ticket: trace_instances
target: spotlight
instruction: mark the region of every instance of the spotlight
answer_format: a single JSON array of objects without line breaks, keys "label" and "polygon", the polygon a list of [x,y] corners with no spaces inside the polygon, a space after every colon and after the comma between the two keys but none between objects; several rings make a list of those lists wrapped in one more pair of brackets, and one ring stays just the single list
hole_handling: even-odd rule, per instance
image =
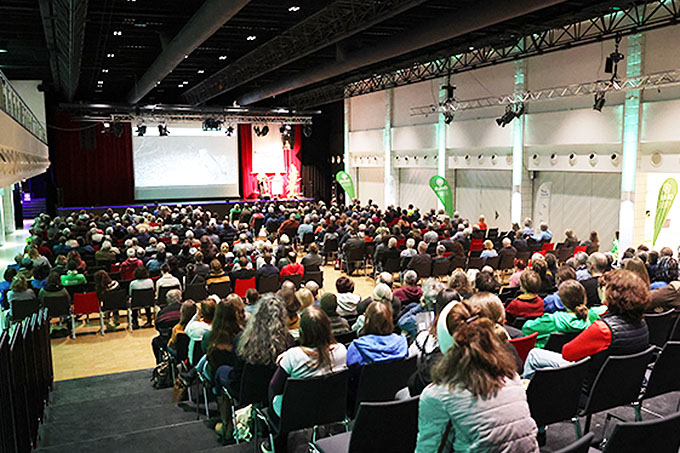
[{"label": "spotlight", "polygon": [[507,105],[506,108],[505,112],[501,117],[496,119],[496,122],[499,126],[504,127],[512,121],[515,117],[515,113],[511,105]]},{"label": "spotlight", "polygon": [[228,137],[231,137],[233,135],[234,131],[234,127],[231,125],[230,125],[226,128],[225,133]]},{"label": "spotlight", "polygon": [[269,131],[269,129],[268,125],[265,124],[262,128],[261,133],[263,137],[267,135]]},{"label": "spotlight", "polygon": [[171,133],[168,130],[167,125],[166,125],[162,123],[158,125],[159,136],[167,136]]},{"label": "spotlight", "polygon": [[256,126],[253,127],[253,131],[255,132],[256,136],[260,137],[261,135],[261,131],[260,127],[256,125]]},{"label": "spotlight", "polygon": [[308,138],[312,136],[312,126],[309,124],[305,124],[303,127],[303,133],[306,138]]},{"label": "spotlight", "polygon": [[136,132],[137,136],[142,137],[143,137],[146,132],[147,128],[145,124],[144,126],[144,123],[139,123],[136,128]]},{"label": "spotlight", "polygon": [[444,120],[445,124],[450,124],[454,119],[454,113],[449,111],[445,111],[443,114],[444,116]]},{"label": "spotlight", "polygon": [[602,109],[606,102],[605,96],[605,92],[599,92],[594,95],[594,100],[593,109],[600,112],[602,111]]},{"label": "spotlight", "polygon": [[203,123],[202,127],[203,131],[220,131],[221,129],[222,122],[220,120],[213,118],[208,118],[203,121]]}]

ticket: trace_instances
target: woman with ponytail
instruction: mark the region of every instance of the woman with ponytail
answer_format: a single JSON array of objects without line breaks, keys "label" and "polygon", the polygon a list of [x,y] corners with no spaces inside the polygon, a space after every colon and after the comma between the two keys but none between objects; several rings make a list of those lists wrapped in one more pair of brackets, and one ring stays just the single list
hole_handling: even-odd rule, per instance
[{"label": "woman with ponytail", "polygon": [[545,314],[539,318],[526,322],[522,328],[523,335],[529,335],[537,331],[538,335],[536,348],[543,348],[547,342],[551,333],[577,333],[583,331],[608,308],[602,305],[588,309],[586,305],[586,295],[584,287],[577,280],[566,280],[561,283],[558,290],[558,296],[566,310]]},{"label": "woman with ponytail", "polygon": [[524,389],[516,372],[515,361],[499,337],[493,321],[483,316],[479,308],[465,301],[447,305],[440,315],[437,331],[439,336],[446,331],[454,341],[439,341],[444,356],[432,370],[433,383],[426,387],[420,397],[419,410],[419,429],[416,452],[420,453],[441,451],[472,452],[514,451],[526,453],[539,452],[536,438],[537,428],[530,414]]}]

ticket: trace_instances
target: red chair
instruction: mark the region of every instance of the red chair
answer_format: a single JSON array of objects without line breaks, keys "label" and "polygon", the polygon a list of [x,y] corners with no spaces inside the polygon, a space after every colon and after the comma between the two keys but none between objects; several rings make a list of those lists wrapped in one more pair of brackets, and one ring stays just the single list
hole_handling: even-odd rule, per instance
[{"label": "red chair", "polygon": [[72,323],[72,338],[75,338],[75,317],[83,314],[87,315],[100,312],[100,305],[96,291],[87,293],[75,293],[73,296],[73,316],[71,317]]},{"label": "red chair", "polygon": [[234,285],[234,293],[243,298],[245,297],[248,289],[256,289],[256,278],[254,277],[249,279],[236,279]]},{"label": "red chair", "polygon": [[546,253],[555,249],[555,244],[553,243],[544,243],[542,246],[541,252],[539,252],[545,256]]},{"label": "red chair", "polygon": [[586,252],[587,250],[587,246],[577,246],[579,247],[575,247],[574,252],[572,256],[575,256],[577,253],[582,252]]},{"label": "red chair", "polygon": [[524,362],[530,350],[534,348],[537,340],[538,333],[535,332],[528,336],[514,339],[510,339],[509,341],[515,348],[522,362]]}]

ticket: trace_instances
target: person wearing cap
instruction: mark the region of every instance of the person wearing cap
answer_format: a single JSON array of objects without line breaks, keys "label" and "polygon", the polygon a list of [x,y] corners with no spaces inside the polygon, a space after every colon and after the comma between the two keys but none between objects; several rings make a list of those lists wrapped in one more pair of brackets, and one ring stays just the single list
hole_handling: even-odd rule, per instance
[{"label": "person wearing cap", "polygon": [[343,334],[351,330],[348,321],[340,316],[337,312],[337,296],[333,293],[328,292],[321,296],[320,303],[320,308],[329,318],[333,335]]}]

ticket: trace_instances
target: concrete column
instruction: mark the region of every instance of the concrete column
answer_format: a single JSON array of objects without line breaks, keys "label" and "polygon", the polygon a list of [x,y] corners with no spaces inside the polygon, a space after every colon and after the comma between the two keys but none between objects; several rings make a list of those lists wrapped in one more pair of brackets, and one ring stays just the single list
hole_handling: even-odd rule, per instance
[{"label": "concrete column", "polygon": [[4,225],[3,230],[6,234],[13,234],[16,230],[16,223],[14,218],[15,214],[13,198],[13,193],[14,185],[11,185],[4,188],[3,191],[2,202],[3,200],[3,221]]},{"label": "concrete column", "polygon": [[[527,159],[524,152],[525,140],[525,127],[526,115],[522,115],[514,120],[511,124],[513,128],[513,147],[512,155],[513,159],[512,178],[511,216],[512,222],[522,223],[523,218],[531,215],[533,194],[532,191],[532,184],[527,169]],[[515,92],[521,92],[526,90],[526,81],[527,67],[526,60],[520,60],[515,62],[514,87]]]},{"label": "concrete column", "polygon": [[394,89],[391,88],[386,91],[386,96],[385,123],[383,131],[383,145],[385,182],[384,193],[384,206],[397,205],[399,200],[399,169],[395,168],[393,156],[392,143],[392,116],[394,93]]},{"label": "concrete column", "polygon": [[[447,125],[443,113],[439,113],[438,118],[438,122],[436,127],[437,141],[437,175],[447,179],[446,145]],[[446,94],[444,90],[440,90],[440,95],[439,97],[440,103],[446,99]],[[453,192],[456,181],[448,180],[450,186]],[[437,205],[439,210],[444,208],[443,203],[438,199]]]},{"label": "concrete column", "polygon": [[[642,192],[646,192],[646,183],[638,185],[637,180],[639,137],[641,118],[641,93],[639,89],[626,92],[623,116],[621,198],[619,220],[619,232],[620,236],[619,249],[623,251],[627,248],[644,241],[644,224],[645,196],[640,196]],[[644,52],[644,34],[636,34],[627,37],[627,45],[628,51],[626,67],[626,77],[632,77],[639,76],[643,72]],[[606,241],[610,238],[600,238]]]},{"label": "concrete column", "polygon": [[351,98],[345,98],[344,101],[344,154],[343,156],[344,170],[349,173],[350,171],[350,146],[349,142],[351,121]]}]

